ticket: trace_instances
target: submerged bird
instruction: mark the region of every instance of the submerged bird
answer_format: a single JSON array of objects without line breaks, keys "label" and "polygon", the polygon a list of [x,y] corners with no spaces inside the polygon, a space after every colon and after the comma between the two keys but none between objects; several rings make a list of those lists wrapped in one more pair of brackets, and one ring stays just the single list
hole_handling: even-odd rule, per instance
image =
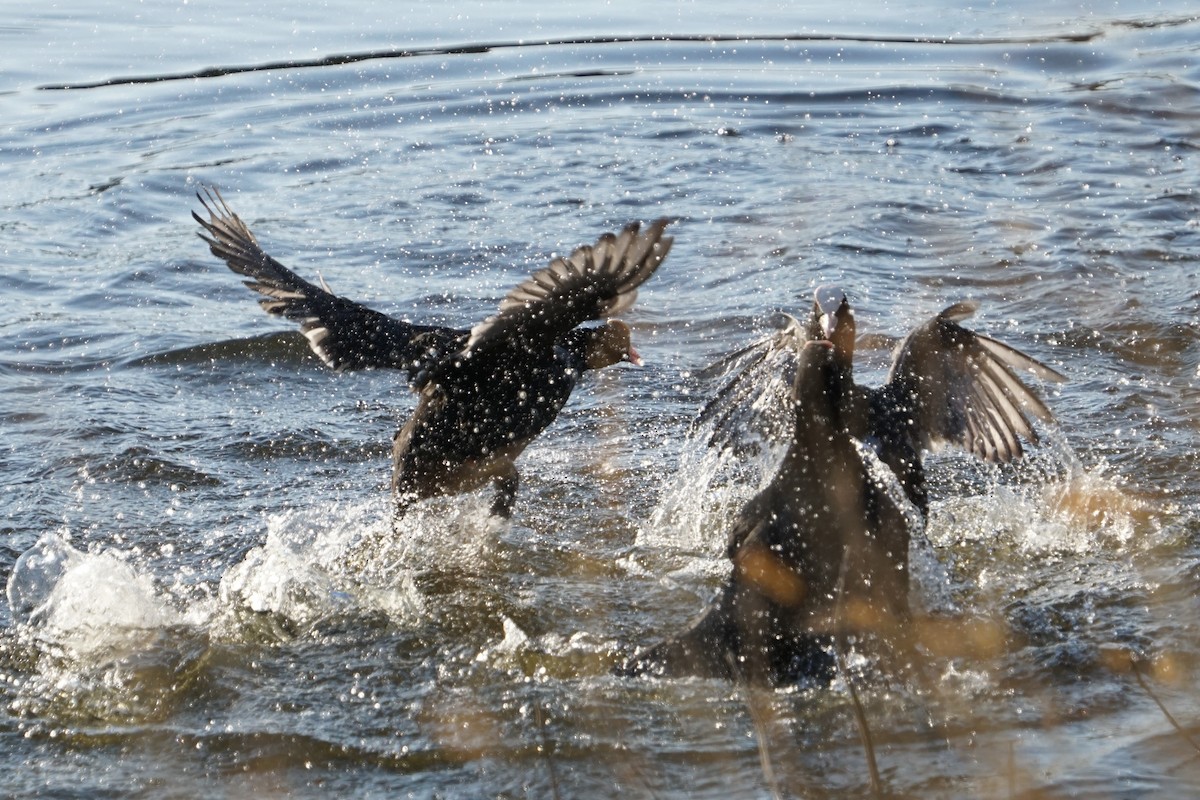
[{"label": "submerged bird", "polygon": [[1065,380],[1058,372],[1015,349],[957,324],[975,311],[974,303],[955,304],[913,331],[898,347],[887,383],[876,389],[853,382],[854,316],[844,292],[831,286],[818,289],[806,321],[790,318],[784,329],[731,357],[745,365],[701,412],[700,421],[714,431],[714,442],[725,447],[766,407],[773,407],[789,424],[776,423],[774,431],[786,437],[788,451],[771,483],[744,506],[730,531],[727,552],[735,568],[708,610],[684,632],[636,656],[620,669],[627,674],[698,674],[778,684],[828,669],[827,645],[834,631],[859,630],[889,636],[900,633],[908,612],[908,548],[914,525],[908,506],[917,508],[922,525],[929,507],[922,452],[953,443],[987,461],[1006,462],[1023,456],[1022,440],[1037,443],[1033,420],[1049,423],[1054,419],[1043,401],[1017,375],[1025,369],[1047,381]]},{"label": "submerged bird", "polygon": [[262,250],[251,232],[215,189],[198,196],[209,218],[192,213],[204,230],[199,234],[232,271],[247,277],[246,285],[265,296],[259,302],[268,313],[298,322],[318,358],[337,371],[372,368],[405,370],[418,397],[417,407],[394,437],[392,490],[398,517],[416,500],[474,490],[490,482],[496,487],[491,513],[509,517],[520,479],[514,462],[531,440],[554,420],[584,371],[627,361],[639,366],[642,361],[631,343],[629,325],[615,318],[595,327],[579,327],[583,322],[621,313],[634,303],[637,289],[668,255],[673,239],[663,234],[669,221],[661,218],[642,231],[638,223],[629,224],[618,234],[603,234],[594,245],[578,247],[567,258],[558,258],[510,291],[495,314],[468,330],[414,324],[393,318],[332,293],[322,278],[320,287],[303,279]]}]

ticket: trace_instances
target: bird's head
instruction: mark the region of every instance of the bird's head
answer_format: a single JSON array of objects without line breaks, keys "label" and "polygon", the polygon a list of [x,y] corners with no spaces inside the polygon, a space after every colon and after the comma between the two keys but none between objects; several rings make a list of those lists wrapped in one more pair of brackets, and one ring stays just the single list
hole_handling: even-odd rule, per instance
[{"label": "bird's head", "polygon": [[843,290],[837,286],[819,286],[814,293],[814,301],[808,325],[808,335],[811,340],[822,340],[830,342],[834,349],[834,357],[840,366],[849,367],[853,359],[856,329],[853,311]]},{"label": "bird's head", "polygon": [[610,319],[603,325],[588,330],[584,350],[585,365],[589,369],[600,369],[623,361],[631,363],[636,366],[642,366],[643,361],[631,342],[631,330],[628,324],[618,319]]}]

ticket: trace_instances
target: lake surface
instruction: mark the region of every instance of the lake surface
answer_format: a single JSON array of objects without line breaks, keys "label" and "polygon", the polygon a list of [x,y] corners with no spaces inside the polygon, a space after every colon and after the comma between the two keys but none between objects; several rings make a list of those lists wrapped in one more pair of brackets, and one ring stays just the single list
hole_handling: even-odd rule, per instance
[{"label": "lake surface", "polygon": [[[935,499],[928,531],[914,542],[915,603],[930,634],[910,671],[862,668],[856,678],[886,793],[914,797],[1192,797],[1200,793],[1200,717],[1197,583],[1200,565],[1200,17],[1177,3],[822,4],[612,3],[581,11],[502,1],[398,12],[393,4],[323,2],[289,14],[220,1],[184,4],[72,3],[30,8],[0,24],[0,264],[6,289],[0,373],[0,574],[10,601],[0,605],[0,795],[19,797],[739,797],[868,795],[868,775],[846,680],[761,693],[718,681],[617,678],[609,670],[625,656],[678,630],[702,610],[728,569],[722,544],[738,505],[770,476],[770,459],[721,464],[688,437],[690,421],[720,383],[701,368],[769,331],[777,310],[802,311],[819,283],[843,284],[856,307],[864,382],[883,380],[891,342],[954,301],[979,301],[973,325],[1060,369],[1069,381],[1041,388],[1059,420],[1025,464],[1000,471],[950,452],[933,458]],[[491,313],[507,290],[549,258],[634,219],[673,218],[673,252],[626,315],[647,366],[590,374],[557,421],[521,458],[523,482],[511,524],[487,518],[487,496],[427,502],[393,535],[387,507],[391,435],[414,401],[397,374],[328,372],[289,325],[269,317],[195,235],[196,190],[215,184],[275,257],[342,294],[411,320],[467,327]]]}]

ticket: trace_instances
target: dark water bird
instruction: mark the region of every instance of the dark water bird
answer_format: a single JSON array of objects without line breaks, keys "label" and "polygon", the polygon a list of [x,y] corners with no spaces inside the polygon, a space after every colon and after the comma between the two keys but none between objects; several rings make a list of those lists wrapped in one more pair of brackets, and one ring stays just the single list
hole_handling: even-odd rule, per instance
[{"label": "dark water bird", "polygon": [[491,482],[495,488],[492,513],[509,517],[520,480],[514,459],[557,417],[583,372],[624,361],[641,365],[626,323],[613,318],[598,326],[579,327],[585,322],[619,314],[634,304],[637,288],[652,275],[666,257],[674,240],[663,233],[669,221],[660,218],[643,231],[638,223],[629,224],[618,234],[605,233],[592,245],[582,246],[524,280],[503,299],[498,312],[468,330],[404,322],[334,294],[322,279],[320,287],[303,279],[262,250],[250,230],[214,189],[198,195],[209,219],[192,212],[204,231],[199,234],[232,271],[248,278],[245,285],[265,296],[258,302],[269,313],[298,322],[314,353],[336,371],[372,368],[405,370],[418,397],[416,408],[394,437],[392,490],[398,516],[419,499],[474,490]]},{"label": "dark water bird", "polygon": [[780,331],[732,357],[743,366],[699,416],[716,444],[726,447],[763,407],[775,407],[790,423],[772,428],[787,441],[786,454],[770,485],[744,505],[729,534],[727,554],[735,566],[709,610],[684,632],[632,658],[621,670],[626,673],[697,674],[776,684],[823,672],[831,665],[827,645],[833,632],[851,630],[890,635],[903,630],[908,613],[909,541],[929,510],[922,453],[952,444],[991,462],[1008,462],[1024,455],[1022,441],[1039,441],[1032,421],[1053,422],[1049,408],[1017,375],[1023,369],[1047,381],[1065,380],[1058,372],[1015,349],[957,324],[976,310],[972,302],[953,305],[909,334],[897,349],[887,383],[876,389],[854,383],[853,360],[856,332],[852,308],[840,288],[821,287],[806,321],[791,319]]},{"label": "dark water bird", "polygon": [[928,498],[922,454],[953,446],[991,463],[1008,463],[1024,456],[1022,440],[1034,445],[1040,441],[1033,422],[1053,423],[1053,415],[1038,394],[1021,380],[1020,374],[1027,371],[1042,381],[1061,382],[1066,379],[1057,371],[1014,348],[959,324],[976,312],[977,302],[953,304],[909,333],[896,349],[885,385],[875,388],[858,385],[852,377],[857,332],[853,310],[843,289],[825,285],[816,290],[810,312],[803,321],[789,316],[780,330],[726,359],[743,366],[700,413],[699,426],[713,429],[712,442],[726,447],[756,422],[755,415],[781,417],[790,427],[792,410],[784,397],[764,398],[779,383],[771,381],[776,374],[790,375],[806,341],[825,340],[833,344],[834,364],[844,389],[838,402],[851,422],[850,433],[871,448],[896,476],[909,499],[924,516],[928,511]]}]

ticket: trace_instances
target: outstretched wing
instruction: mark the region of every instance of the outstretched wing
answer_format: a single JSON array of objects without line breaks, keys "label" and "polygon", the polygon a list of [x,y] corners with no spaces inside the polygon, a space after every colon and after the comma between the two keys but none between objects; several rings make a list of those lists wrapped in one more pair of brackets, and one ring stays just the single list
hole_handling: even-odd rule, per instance
[{"label": "outstretched wing", "polygon": [[809,324],[782,312],[783,325],[777,331],[756,341],[706,368],[703,372],[712,375],[723,373],[733,375],[705,406],[693,423],[693,435],[707,435],[710,445],[721,449],[744,446],[754,439],[770,442],[789,441],[795,424],[792,391],[797,361],[805,343],[809,340]]},{"label": "outstretched wing", "polygon": [[639,223],[630,223],[617,235],[606,233],[594,245],[580,246],[567,258],[559,258],[518,285],[501,302],[499,312],[473,327],[463,352],[466,357],[496,342],[518,342],[531,350],[543,349],[584,321],[616,315],[630,307],[635,300],[637,288],[652,275],[668,254],[674,238],[663,235],[669,220],[659,218],[642,233]]},{"label": "outstretched wing", "polygon": [[303,279],[263,251],[247,226],[227,205],[216,189],[206,189],[198,198],[210,217],[206,220],[193,210],[193,216],[205,231],[197,234],[208,243],[213,254],[224,260],[231,270],[250,279],[245,284],[265,297],[258,302],[268,313],[298,322],[313,351],[328,366],[338,371],[368,368],[390,368],[407,370],[413,374],[444,353],[461,347],[467,332],[443,327],[415,325],[398,320],[332,293],[326,285],[317,286]]},{"label": "outstretched wing", "polygon": [[[914,426],[923,448],[936,449],[943,444],[954,444],[986,461],[1005,462],[1022,457],[1022,438],[1031,443],[1039,441],[1032,420],[1050,423],[1054,418],[1042,399],[1022,381],[1019,373],[1026,370],[1044,381],[1062,382],[1065,376],[1027,355],[996,340],[962,327],[958,322],[971,316],[978,306],[974,303],[960,303],[948,308],[912,332],[899,346],[887,383],[882,389],[887,406]],[[896,425],[896,420],[881,420],[879,424]]]}]

